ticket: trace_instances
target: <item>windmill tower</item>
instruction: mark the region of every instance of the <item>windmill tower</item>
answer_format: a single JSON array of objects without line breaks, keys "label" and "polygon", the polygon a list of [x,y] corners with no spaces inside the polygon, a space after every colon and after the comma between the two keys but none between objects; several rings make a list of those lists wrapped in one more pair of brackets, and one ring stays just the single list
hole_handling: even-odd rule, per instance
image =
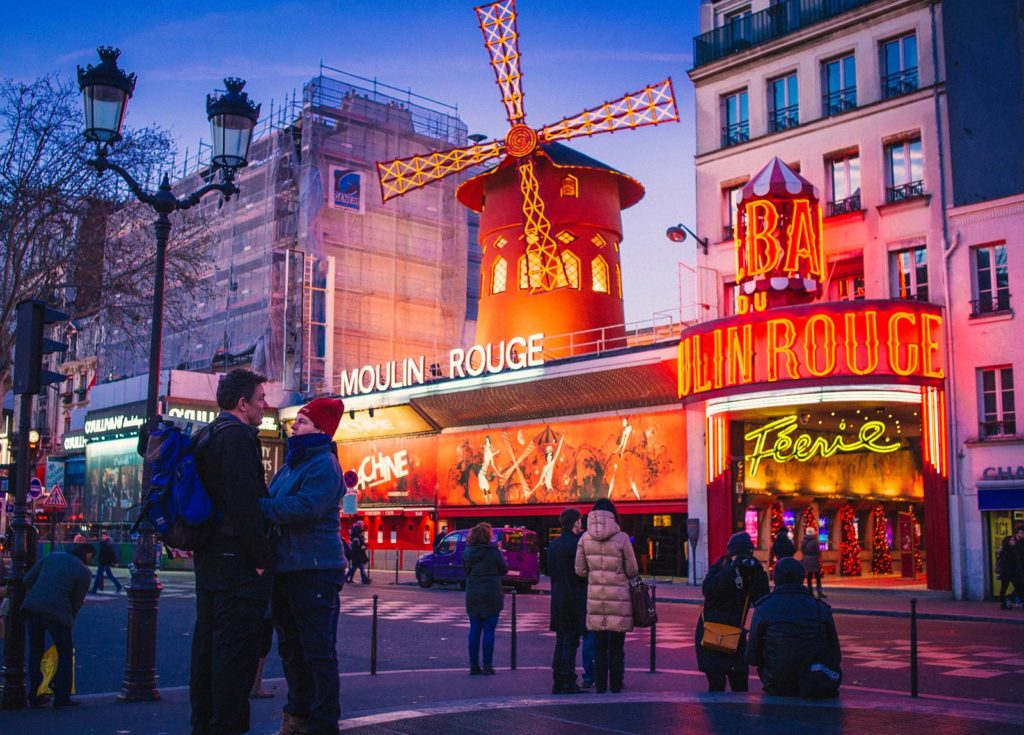
[{"label": "windmill tower", "polygon": [[[516,16],[514,0],[503,1],[475,8],[510,126],[504,139],[377,164],[383,201],[503,155],[499,164],[463,183],[456,193],[461,204],[481,213],[482,283],[476,341],[481,345],[542,332],[549,336],[574,333],[572,354],[625,344],[619,249],[622,233],[621,210],[638,202],[645,192],[639,182],[559,143],[579,137],[679,120],[671,78],[536,130],[525,123]],[[545,354],[549,357],[569,355],[569,339],[562,345],[546,341]]]}]

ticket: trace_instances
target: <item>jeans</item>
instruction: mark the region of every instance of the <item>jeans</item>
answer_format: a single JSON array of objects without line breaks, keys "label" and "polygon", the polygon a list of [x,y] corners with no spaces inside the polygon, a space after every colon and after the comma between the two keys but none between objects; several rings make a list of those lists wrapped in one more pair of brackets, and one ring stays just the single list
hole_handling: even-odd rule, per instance
[{"label": "jeans", "polygon": [[820,596],[822,590],[821,583],[821,571],[816,572],[808,572],[806,576],[806,585],[809,592],[814,593],[814,590],[812,586],[812,579],[816,579],[817,592]]},{"label": "jeans", "polygon": [[623,685],[624,675],[624,651],[625,633],[612,631],[595,631],[595,683],[597,692],[602,692],[609,688],[614,692],[620,691]]},{"label": "jeans", "polygon": [[367,572],[365,563],[355,564],[350,563],[349,570],[347,577],[347,582],[353,582],[356,571],[358,570],[360,575],[360,580],[364,583],[368,582],[370,578]]},{"label": "jeans", "polygon": [[582,662],[584,673],[583,679],[585,683],[592,684],[595,679],[595,632],[589,631],[583,636],[582,649]]},{"label": "jeans", "polygon": [[480,657],[481,635],[483,644],[483,667],[492,667],[495,641],[495,632],[499,616],[496,614],[486,618],[470,616],[470,627],[468,641],[469,656],[471,668],[476,669],[480,667]]},{"label": "jeans", "polygon": [[283,711],[305,721],[310,735],[337,734],[340,715],[340,690],[337,651],[337,632],[340,607],[339,594],[343,585],[344,569],[305,570],[278,574],[275,579],[272,602],[272,613],[278,636],[278,646],[288,687],[288,700]]},{"label": "jeans", "polygon": [[580,639],[580,634],[576,631],[556,631],[555,646],[552,663],[553,680],[555,687],[570,687],[576,684],[576,671],[575,666],[576,654]]},{"label": "jeans", "polygon": [[117,591],[121,590],[122,586],[115,576],[114,576],[110,565],[98,563],[93,586],[91,592],[96,593],[104,574],[114,583]]},{"label": "jeans", "polygon": [[269,586],[260,579],[231,588],[214,590],[196,585],[196,617],[191,651],[190,694],[192,735],[240,735],[249,731],[250,723],[249,695],[255,676],[259,655],[259,640],[268,600]]},{"label": "jeans", "polygon": [[26,611],[25,616],[29,640],[29,672],[30,684],[29,697],[34,700],[42,682],[41,661],[45,645],[45,634],[48,633],[58,652],[58,665],[51,684],[55,701],[62,702],[70,699],[73,679],[73,649],[72,632],[70,627]]}]

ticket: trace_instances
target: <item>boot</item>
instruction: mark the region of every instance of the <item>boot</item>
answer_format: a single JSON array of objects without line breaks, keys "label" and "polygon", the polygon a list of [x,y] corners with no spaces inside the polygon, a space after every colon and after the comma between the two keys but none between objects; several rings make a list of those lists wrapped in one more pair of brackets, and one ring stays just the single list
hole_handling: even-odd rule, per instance
[{"label": "boot", "polygon": [[307,735],[308,731],[308,727],[305,720],[283,711],[282,716],[282,723],[277,735]]},{"label": "boot", "polygon": [[275,696],[273,692],[263,687],[263,674],[266,658],[260,658],[255,676],[253,685],[250,694],[250,698],[271,698]]}]

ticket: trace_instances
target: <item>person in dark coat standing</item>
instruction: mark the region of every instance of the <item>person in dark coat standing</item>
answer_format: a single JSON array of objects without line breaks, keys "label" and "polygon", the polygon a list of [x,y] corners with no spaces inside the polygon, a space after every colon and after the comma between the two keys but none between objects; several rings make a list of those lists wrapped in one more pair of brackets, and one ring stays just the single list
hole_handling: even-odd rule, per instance
[{"label": "person in dark coat standing", "polygon": [[795,556],[796,548],[789,534],[787,526],[782,526],[779,531],[771,548],[770,554],[772,563],[783,558]]},{"label": "person in dark coat standing", "polygon": [[702,613],[698,619],[695,640],[698,667],[707,677],[710,692],[725,692],[726,680],[733,692],[744,692],[748,690],[749,667],[746,661],[746,632],[741,633],[737,652],[729,654],[702,647],[705,620],[743,628],[748,607],[755,604],[770,591],[768,576],[757,559],[753,556],[754,548],[750,535],[744,531],[732,535],[728,541],[727,554],[716,561],[709,570],[702,584],[704,603]]},{"label": "person in dark coat standing", "polygon": [[[468,642],[471,675],[492,675],[496,673],[493,667],[493,654],[497,622],[503,606],[503,593],[500,581],[509,570],[503,552],[492,543],[492,526],[487,523],[480,523],[471,530],[463,556],[463,565],[466,575],[466,608],[470,623]],[[483,666],[480,665],[481,638],[483,647]]]},{"label": "person in dark coat standing", "polygon": [[[1022,560],[1019,552],[1019,545],[1015,536],[1005,536],[997,555],[996,566],[997,574],[1001,582],[999,596],[1001,609],[1013,609],[1014,605],[1013,598],[1021,595]],[[1007,596],[1012,587],[1013,595]]]},{"label": "person in dark coat standing", "polygon": [[110,537],[106,531],[102,531],[99,545],[99,552],[97,560],[97,567],[91,593],[96,594],[98,589],[102,582],[105,574],[115,585],[116,594],[122,592],[122,585],[112,572],[112,567],[117,566],[117,555]]},{"label": "person in dark coat standing", "polygon": [[29,645],[29,705],[40,708],[50,702],[48,697],[37,695],[42,682],[41,661],[44,650],[45,634],[49,635],[58,652],[58,664],[52,683],[54,707],[65,707],[80,704],[71,698],[73,675],[73,648],[72,629],[74,621],[84,602],[92,576],[87,566],[95,552],[91,544],[78,544],[69,553],[59,552],[51,553],[34,564],[24,578],[26,594],[21,607],[27,626]]},{"label": "person in dark coat standing", "polygon": [[369,563],[368,548],[364,527],[361,521],[356,521],[350,531],[350,546],[351,554],[349,558],[350,565],[348,570],[347,581],[353,582],[356,571],[359,571],[361,584],[369,584],[372,580],[365,567]]},{"label": "person in dark coat standing", "polygon": [[582,517],[580,512],[573,508],[567,508],[558,516],[562,534],[547,546],[547,568],[551,579],[550,628],[556,635],[552,664],[553,680],[552,694],[576,694],[586,692],[577,685],[575,665],[576,654],[581,638],[586,632],[587,580],[575,574],[575,561],[577,548],[582,531]]},{"label": "person in dark coat standing", "polygon": [[260,513],[259,499],[267,496],[258,431],[266,407],[264,377],[243,369],[234,369],[221,378],[215,395],[221,412],[212,423],[199,431],[211,434],[205,446],[196,456],[199,474],[214,506],[224,516],[209,539],[193,553],[196,590],[196,614],[191,653],[190,690],[192,735],[240,735],[250,730],[249,694],[258,665],[261,626],[270,598],[273,580],[274,554],[268,538],[268,528]]},{"label": "person in dark coat standing", "polygon": [[817,594],[819,598],[827,597],[822,591],[821,579],[822,575],[819,540],[816,533],[812,531],[806,531],[801,546],[804,567],[806,572],[806,580],[807,590],[813,594],[812,580],[816,580]]},{"label": "person in dark coat standing", "polygon": [[814,598],[812,592],[803,586],[805,570],[801,562],[792,558],[782,558],[775,567],[776,586],[772,593],[759,602],[752,619],[747,650],[748,663],[756,667],[765,692],[780,696],[801,696],[799,681],[802,672],[813,664],[821,665],[838,675],[841,659],[840,643],[831,611],[827,604]]}]

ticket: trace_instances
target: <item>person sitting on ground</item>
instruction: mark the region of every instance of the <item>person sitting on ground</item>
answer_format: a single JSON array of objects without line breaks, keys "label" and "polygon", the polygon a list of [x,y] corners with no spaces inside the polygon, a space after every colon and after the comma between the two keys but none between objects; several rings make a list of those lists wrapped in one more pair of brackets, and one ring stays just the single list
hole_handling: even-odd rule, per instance
[{"label": "person sitting on ground", "polygon": [[827,604],[815,598],[803,584],[806,573],[803,563],[789,556],[780,560],[775,567],[775,590],[757,604],[751,624],[746,652],[749,664],[756,667],[765,692],[780,696],[829,696],[808,690],[805,677],[811,667],[817,667],[829,677],[834,678],[835,696],[838,692],[841,655],[839,640],[831,610]]}]

